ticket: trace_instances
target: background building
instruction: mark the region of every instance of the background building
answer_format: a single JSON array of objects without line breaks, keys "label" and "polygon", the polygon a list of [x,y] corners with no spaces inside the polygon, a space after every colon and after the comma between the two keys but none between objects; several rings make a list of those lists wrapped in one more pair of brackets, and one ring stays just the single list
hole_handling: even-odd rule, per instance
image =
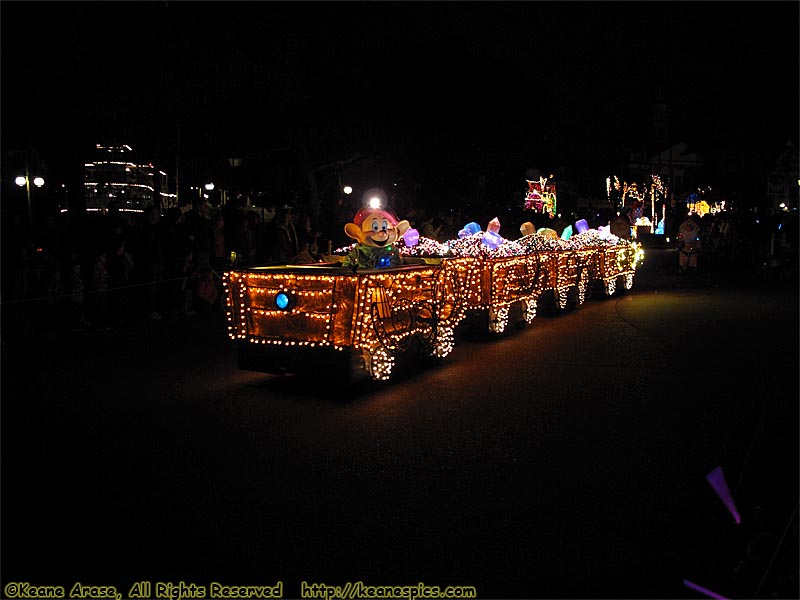
[{"label": "background building", "polygon": [[134,163],[135,155],[133,150],[129,145],[113,146],[102,146],[97,144],[94,161],[85,163],[85,178],[84,183],[86,210],[90,212],[99,212],[106,209],[109,202],[114,201],[121,212],[142,212],[148,205],[156,205],[164,209],[176,204],[175,194],[171,194],[166,191],[166,173],[156,170],[152,163],[140,164]]}]

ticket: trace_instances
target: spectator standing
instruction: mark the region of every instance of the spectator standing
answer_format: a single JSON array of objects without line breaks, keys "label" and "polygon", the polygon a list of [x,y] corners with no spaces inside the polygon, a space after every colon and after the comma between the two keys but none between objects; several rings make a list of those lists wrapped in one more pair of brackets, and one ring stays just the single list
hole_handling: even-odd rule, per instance
[{"label": "spectator standing", "polygon": [[[203,312],[218,308],[222,290],[219,275],[213,268],[213,263],[216,252],[216,235],[213,217],[210,217],[206,228],[206,223],[202,223],[195,235],[191,278],[192,310]],[[249,228],[257,228],[257,213],[250,212],[246,221]],[[253,248],[249,251],[251,255],[249,264],[256,262],[257,247],[254,243]],[[224,226],[224,221],[215,226],[220,232]],[[200,245],[198,240],[202,240]],[[255,236],[251,236],[253,240]]]},{"label": "spectator standing", "polygon": [[320,250],[318,241],[320,236],[320,231],[313,229],[312,224],[311,217],[307,212],[302,212],[298,217],[299,226],[296,230],[299,252],[306,250],[311,257],[315,260],[319,257]]},{"label": "spectator standing", "polygon": [[128,250],[126,240],[122,235],[118,235],[112,243],[111,251],[107,255],[107,263],[109,298],[111,318],[114,325],[124,325],[128,323],[130,318],[130,272],[135,263],[132,256]]},{"label": "spectator standing", "polygon": [[229,267],[230,263],[228,246],[225,235],[224,218],[222,212],[215,214],[212,218],[212,228],[214,239],[214,248],[212,264],[212,272],[213,280],[217,289],[217,295],[216,299],[212,304],[212,310],[217,311],[222,310],[222,300],[224,293],[222,282],[222,275]]},{"label": "spectator standing", "polygon": [[463,225],[463,217],[453,209],[452,209],[445,215],[442,233],[443,241],[454,239],[457,239],[458,233]]},{"label": "spectator standing", "polygon": [[159,299],[159,293],[164,274],[164,253],[163,246],[164,242],[160,218],[160,210],[151,204],[144,210],[144,221],[140,230],[134,258],[139,275],[140,282],[144,285],[143,294],[143,312],[149,319],[160,319],[162,315]]},{"label": "spectator standing", "polygon": [[238,266],[247,267],[256,263],[258,259],[258,243],[256,237],[256,233],[253,228],[254,222],[249,211],[242,211],[237,216],[235,227],[231,241],[231,246],[236,255],[236,261]]},{"label": "spectator standing", "polygon": [[437,241],[442,241],[443,226],[435,215],[431,213],[426,213],[422,220],[422,230],[421,232],[423,236]]},{"label": "spectator standing", "polygon": [[133,228],[128,220],[121,213],[116,200],[110,200],[107,204],[106,213],[102,218],[100,224],[100,246],[107,252],[112,251],[120,237],[127,244],[131,243],[134,237],[134,233]]},{"label": "spectator standing", "polygon": [[184,228],[186,234],[192,242],[192,249],[194,268],[199,271],[210,268],[214,249],[214,237],[209,204],[207,198],[197,198],[194,203],[192,209],[186,213]]},{"label": "spectator standing", "polygon": [[225,233],[225,219],[223,213],[218,213],[213,216],[211,221],[213,237],[213,254],[212,267],[216,273],[221,274],[228,268],[229,260],[229,252],[228,245]]},{"label": "spectator standing", "polygon": [[35,247],[29,239],[29,232],[22,227],[22,219],[17,215],[12,220],[2,221],[3,233],[1,238],[3,245],[3,250],[0,254],[0,259],[2,266],[2,281],[3,340],[14,338],[23,338],[31,332],[29,293],[31,282],[31,265]]},{"label": "spectator standing", "polygon": [[165,213],[163,230],[164,240],[164,304],[168,314],[174,316],[192,312],[191,307],[187,308],[186,293],[192,258],[192,242],[184,230],[184,216],[180,208],[172,207]]},{"label": "spectator standing", "polygon": [[69,331],[74,332],[80,332],[90,325],[87,319],[85,308],[85,288],[82,275],[81,262],[80,254],[75,250],[71,255],[69,264],[67,266],[65,281],[66,305],[67,318]]},{"label": "spectator standing", "polygon": [[277,214],[274,220],[275,224],[273,239],[273,262],[281,264],[288,264],[299,253],[299,248],[296,229],[293,222],[291,209],[284,207]]},{"label": "spectator standing", "polygon": [[63,288],[56,258],[46,247],[36,245],[33,249],[31,265],[29,294],[32,307],[31,322],[33,326],[33,333],[50,337],[55,335],[57,323],[56,303],[63,295]]},{"label": "spectator standing", "polygon": [[89,281],[89,286],[87,298],[88,304],[88,315],[91,327],[97,331],[105,331],[109,330],[109,318],[108,299],[107,292],[109,279],[106,262],[107,256],[105,252],[100,251],[95,254],[92,271]]}]

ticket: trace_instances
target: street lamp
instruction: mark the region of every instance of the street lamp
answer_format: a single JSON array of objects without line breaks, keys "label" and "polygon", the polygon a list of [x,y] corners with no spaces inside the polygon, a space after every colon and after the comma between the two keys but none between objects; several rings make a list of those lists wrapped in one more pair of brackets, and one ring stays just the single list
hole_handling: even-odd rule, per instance
[{"label": "street lamp", "polygon": [[[215,185],[212,181],[208,183],[204,184],[203,188],[205,189],[205,194],[201,191],[200,193],[202,198],[209,200],[210,196],[209,193],[215,189]],[[200,189],[199,187],[198,190]]]},{"label": "street lamp", "polygon": [[[26,172],[24,176],[20,175],[15,178],[16,185],[20,187],[25,187],[26,191],[27,206],[28,212],[29,223],[31,227],[33,226],[31,200],[31,179],[26,165]],[[35,187],[43,187],[46,181],[40,176],[35,176],[32,181]]]}]

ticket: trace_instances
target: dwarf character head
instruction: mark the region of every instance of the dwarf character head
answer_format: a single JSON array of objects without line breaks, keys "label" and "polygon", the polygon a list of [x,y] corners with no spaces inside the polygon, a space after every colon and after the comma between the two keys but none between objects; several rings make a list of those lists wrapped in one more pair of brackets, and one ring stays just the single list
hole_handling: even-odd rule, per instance
[{"label": "dwarf character head", "polygon": [[410,223],[406,220],[398,221],[397,217],[390,210],[377,208],[365,208],[357,212],[352,222],[345,225],[345,233],[360,244],[379,248],[388,246],[396,242],[410,227]]}]

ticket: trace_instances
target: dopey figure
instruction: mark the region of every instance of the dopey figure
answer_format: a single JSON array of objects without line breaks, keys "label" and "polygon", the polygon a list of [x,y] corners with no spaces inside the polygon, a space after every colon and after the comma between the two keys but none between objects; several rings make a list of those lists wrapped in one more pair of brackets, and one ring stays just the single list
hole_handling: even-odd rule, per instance
[{"label": "dopey figure", "polygon": [[393,212],[387,209],[364,207],[357,212],[352,222],[346,224],[344,229],[347,236],[357,241],[356,245],[347,255],[341,266],[355,269],[362,268],[379,268],[404,264],[404,260],[397,247],[397,242],[410,227],[409,220],[399,220]]}]

